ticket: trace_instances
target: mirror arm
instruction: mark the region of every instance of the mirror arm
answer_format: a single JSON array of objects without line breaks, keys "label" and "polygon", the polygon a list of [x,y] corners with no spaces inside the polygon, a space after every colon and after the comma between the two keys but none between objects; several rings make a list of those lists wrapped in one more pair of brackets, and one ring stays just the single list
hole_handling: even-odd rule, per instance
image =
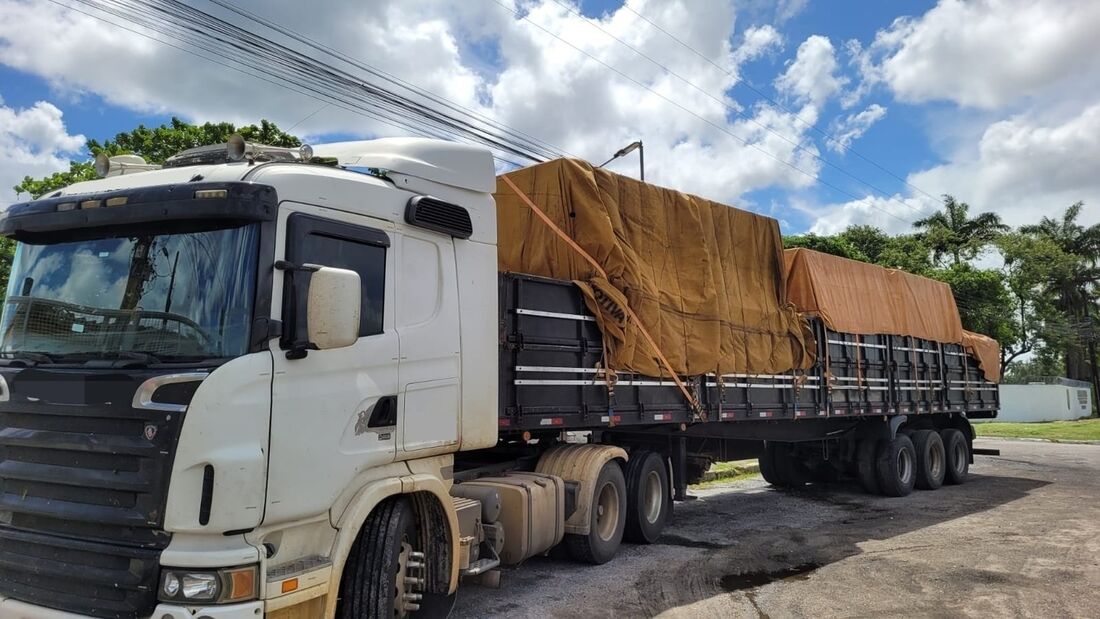
[{"label": "mirror arm", "polygon": [[[297,272],[316,272],[321,268],[319,265],[307,264],[298,265],[286,260],[277,260],[273,265],[275,269],[289,272],[287,276],[291,276]],[[298,341],[289,343],[289,347],[285,355],[288,360],[295,360],[305,358],[309,350],[316,348],[313,344],[307,341]],[[293,311],[297,311],[296,294],[292,296],[291,303],[293,307]],[[286,330],[280,329],[280,337],[286,334]],[[291,281],[292,289],[296,290],[296,284]],[[295,320],[291,320],[290,324],[294,324]]]}]

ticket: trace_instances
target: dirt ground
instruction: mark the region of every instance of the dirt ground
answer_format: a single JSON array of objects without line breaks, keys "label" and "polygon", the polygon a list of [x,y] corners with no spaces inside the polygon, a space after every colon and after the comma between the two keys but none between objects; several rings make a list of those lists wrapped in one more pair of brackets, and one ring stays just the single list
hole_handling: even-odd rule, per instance
[{"label": "dirt ground", "polygon": [[603,566],[587,566],[552,557],[538,557],[503,573],[499,590],[463,584],[452,617],[779,617],[966,616],[1100,617],[1100,446],[980,439],[977,446],[1002,450],[1000,457],[978,456],[969,483],[932,492],[920,491],[901,499],[865,495],[852,483],[777,492],[758,479],[694,492],[699,499],[676,504],[674,519],[657,545],[624,545],[615,561]]}]

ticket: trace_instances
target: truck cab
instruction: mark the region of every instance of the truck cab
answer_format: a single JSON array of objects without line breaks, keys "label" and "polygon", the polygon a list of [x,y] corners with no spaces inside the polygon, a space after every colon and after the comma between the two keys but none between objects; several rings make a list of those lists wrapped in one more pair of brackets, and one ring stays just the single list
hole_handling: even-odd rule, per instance
[{"label": "truck cab", "polygon": [[[402,571],[396,605],[407,611],[454,592],[458,577],[458,525],[450,494],[454,452],[494,446],[497,440],[495,180],[492,156],[484,149],[431,140],[388,139],[317,146],[301,154],[239,143],[190,152],[160,168],[107,161],[105,178],[74,185],[9,209],[0,219],[0,232],[18,242],[0,326],[0,617],[215,618],[333,616],[338,610],[343,569],[367,519],[386,500],[399,495],[418,538],[398,546]],[[356,609],[341,609],[341,616],[368,616]]]}]

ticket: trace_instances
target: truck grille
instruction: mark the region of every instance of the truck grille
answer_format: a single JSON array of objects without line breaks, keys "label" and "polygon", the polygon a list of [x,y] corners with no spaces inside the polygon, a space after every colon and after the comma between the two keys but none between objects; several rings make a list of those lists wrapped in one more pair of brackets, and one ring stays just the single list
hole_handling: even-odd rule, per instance
[{"label": "truck grille", "polygon": [[19,371],[3,370],[11,394],[8,402],[0,402],[0,595],[62,610],[99,617],[128,618],[149,615],[155,606],[159,555],[170,539],[162,528],[168,481],[183,414],[133,408],[130,401],[141,383],[158,373],[149,371],[79,371],[30,368]]}]

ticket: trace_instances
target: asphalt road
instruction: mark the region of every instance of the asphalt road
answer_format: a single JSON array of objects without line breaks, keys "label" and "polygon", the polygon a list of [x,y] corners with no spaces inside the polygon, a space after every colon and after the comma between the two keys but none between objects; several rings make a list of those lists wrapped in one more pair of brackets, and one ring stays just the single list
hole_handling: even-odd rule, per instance
[{"label": "asphalt road", "polygon": [[979,446],[1001,449],[1000,457],[978,456],[968,484],[897,498],[869,496],[850,483],[780,492],[757,480],[695,492],[699,499],[677,504],[673,522],[657,545],[624,546],[615,560],[603,566],[588,566],[544,556],[503,572],[500,589],[463,584],[452,617],[756,617],[967,616],[1100,617],[1100,446],[1014,441],[979,440]]}]

